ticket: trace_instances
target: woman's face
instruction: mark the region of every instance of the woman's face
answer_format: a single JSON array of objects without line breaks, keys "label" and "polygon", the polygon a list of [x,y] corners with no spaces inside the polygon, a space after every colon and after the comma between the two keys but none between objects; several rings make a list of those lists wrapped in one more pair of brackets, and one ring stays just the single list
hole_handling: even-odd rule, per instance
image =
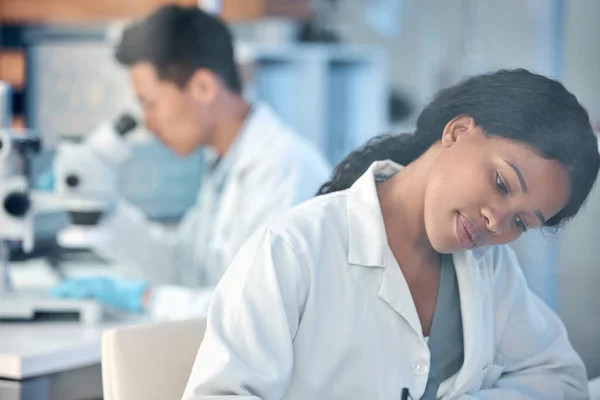
[{"label": "woman's face", "polygon": [[460,116],[449,122],[443,133],[439,154],[434,162],[426,183],[424,205],[425,228],[429,239],[435,250],[441,253],[451,253],[461,249],[469,249],[481,246],[505,244],[515,240],[526,230],[540,228],[544,222],[554,216],[567,204],[570,194],[569,178],[565,169],[557,163],[543,158],[522,143],[493,137],[486,137],[469,116]]}]

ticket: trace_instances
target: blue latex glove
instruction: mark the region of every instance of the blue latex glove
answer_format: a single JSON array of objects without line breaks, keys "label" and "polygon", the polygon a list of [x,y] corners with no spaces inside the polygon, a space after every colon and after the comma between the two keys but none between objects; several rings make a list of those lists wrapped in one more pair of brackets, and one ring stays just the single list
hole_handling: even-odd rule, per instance
[{"label": "blue latex glove", "polygon": [[35,184],[35,188],[39,190],[48,191],[53,191],[55,187],[55,183],[53,167],[51,166],[46,169],[39,175],[37,180]]},{"label": "blue latex glove", "polygon": [[130,281],[107,277],[85,277],[65,280],[52,290],[52,297],[61,298],[79,299],[88,298],[96,300],[104,304],[126,312],[139,313],[143,311],[143,297],[144,293],[148,287],[148,283],[144,282]]}]

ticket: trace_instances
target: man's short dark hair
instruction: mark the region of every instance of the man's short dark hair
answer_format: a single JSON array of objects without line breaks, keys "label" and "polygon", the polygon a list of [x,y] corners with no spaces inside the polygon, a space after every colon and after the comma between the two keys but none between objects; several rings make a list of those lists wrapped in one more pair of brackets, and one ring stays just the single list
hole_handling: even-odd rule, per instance
[{"label": "man's short dark hair", "polygon": [[116,51],[116,58],[122,65],[129,66],[142,62],[147,62],[155,66],[159,79],[171,81],[183,88],[196,70],[206,68],[221,78],[229,90],[235,93],[241,93],[241,84],[235,61],[232,36],[228,28],[220,19],[207,13],[196,7],[185,7],[174,5],[167,5],[158,9],[144,19],[129,26],[124,32]]}]

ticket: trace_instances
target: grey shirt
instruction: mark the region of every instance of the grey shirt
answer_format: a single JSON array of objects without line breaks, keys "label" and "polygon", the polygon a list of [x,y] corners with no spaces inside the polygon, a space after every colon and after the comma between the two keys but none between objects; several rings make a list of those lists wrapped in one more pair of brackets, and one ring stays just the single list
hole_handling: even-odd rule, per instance
[{"label": "grey shirt", "polygon": [[438,386],[445,380],[457,373],[463,364],[464,352],[462,321],[458,283],[451,255],[442,255],[440,277],[437,302],[432,322],[428,344],[431,353],[430,372],[425,392],[421,398],[423,400],[437,399]]}]

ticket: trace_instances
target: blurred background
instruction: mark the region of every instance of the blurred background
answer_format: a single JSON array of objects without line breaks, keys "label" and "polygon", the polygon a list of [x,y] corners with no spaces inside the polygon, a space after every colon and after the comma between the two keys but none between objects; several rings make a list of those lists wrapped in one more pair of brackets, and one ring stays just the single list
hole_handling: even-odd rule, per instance
[{"label": "blurred background", "polygon": [[[438,90],[471,75],[500,68],[524,67],[561,80],[587,108],[593,121],[600,121],[600,23],[600,2],[596,0],[275,0],[179,0],[178,4],[197,5],[222,16],[232,27],[236,40],[236,52],[242,72],[247,96],[267,101],[291,126],[314,142],[334,164],[371,136],[388,131],[411,131],[417,114]],[[11,126],[17,131],[39,135],[45,145],[42,154],[33,160],[29,172],[33,181],[52,162],[53,150],[59,141],[83,138],[99,124],[125,110],[139,109],[124,70],[114,61],[113,48],[126,21],[143,16],[169,1],[155,0],[0,0],[0,80],[11,83]],[[531,287],[564,318],[572,341],[586,363],[591,378],[600,374],[600,256],[595,251],[599,243],[600,189],[596,188],[580,218],[555,236],[525,237],[516,245]],[[199,153],[180,160],[152,138],[139,141],[121,179],[121,192],[154,219],[165,222],[176,221],[194,202],[202,173]]]}]

